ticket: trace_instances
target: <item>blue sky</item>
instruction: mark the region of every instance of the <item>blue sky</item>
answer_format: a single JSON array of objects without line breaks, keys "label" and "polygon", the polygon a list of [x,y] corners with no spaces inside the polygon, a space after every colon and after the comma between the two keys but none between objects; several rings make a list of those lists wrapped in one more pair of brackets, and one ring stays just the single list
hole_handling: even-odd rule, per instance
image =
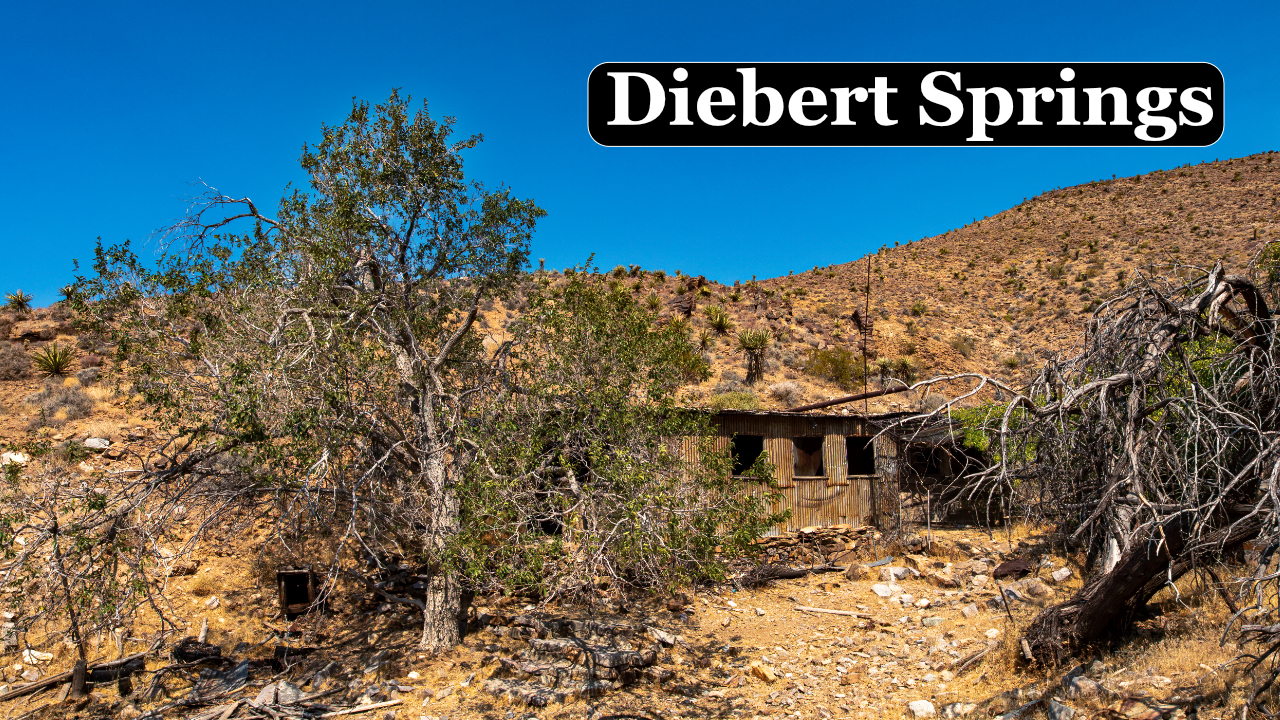
[{"label": "blue sky", "polygon": [[[296,161],[303,143],[317,141],[321,122],[341,122],[354,96],[378,102],[394,87],[429,103],[433,116],[456,115],[461,133],[483,132],[486,141],[468,156],[467,172],[491,185],[502,181],[547,209],[532,250],[553,268],[581,263],[591,252],[603,268],[624,262],[734,281],[851,260],[884,244],[938,234],[1053,187],[1280,148],[1280,55],[1272,42],[1280,11],[1271,3],[757,3],[717,3],[300,3],[14,4],[0,24],[0,99],[0,170],[0,292],[21,288],[48,305],[71,276],[72,258],[90,259],[94,240],[139,242],[181,214],[197,180],[272,208],[287,183],[303,180]],[[1006,148],[603,148],[591,141],[586,129],[586,83],[591,68],[603,61],[1206,61],[1218,65],[1226,80],[1226,131],[1217,144],[1207,148],[1028,149]]]}]

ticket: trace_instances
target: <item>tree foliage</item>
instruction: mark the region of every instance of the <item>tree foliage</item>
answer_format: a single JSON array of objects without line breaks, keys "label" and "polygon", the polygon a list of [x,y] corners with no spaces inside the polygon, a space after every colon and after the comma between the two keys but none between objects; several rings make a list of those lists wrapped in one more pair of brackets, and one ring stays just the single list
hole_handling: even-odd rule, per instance
[{"label": "tree foliage", "polygon": [[[323,128],[321,141],[301,154],[310,187],[288,193],[272,218],[250,201],[211,190],[168,232],[159,265],[141,263],[128,245],[98,248],[93,275],[80,279],[72,302],[88,325],[113,335],[125,383],[141,394],[166,425],[168,476],[217,478],[227,502],[278,516],[280,540],[322,543],[332,579],[342,575],[367,583],[367,564],[405,563],[427,579],[421,597],[392,597],[368,581],[370,590],[423,611],[425,649],[449,648],[459,640],[459,617],[471,592],[497,590],[593,597],[593,578],[646,587],[718,575],[723,559],[712,550],[740,551],[769,518],[761,501],[742,501],[742,488],[727,481],[726,459],[710,451],[708,420],[677,409],[674,390],[708,371],[684,330],[644,309],[628,293],[609,290],[598,273],[585,271],[559,281],[526,272],[530,236],[543,211],[532,202],[464,178],[461,155],[481,139],[452,140],[452,119],[437,122],[396,93],[379,106],[356,103],[343,125]],[[517,322],[492,330],[478,319],[494,304],[525,308]],[[704,453],[680,453],[680,442],[703,445]]]}]

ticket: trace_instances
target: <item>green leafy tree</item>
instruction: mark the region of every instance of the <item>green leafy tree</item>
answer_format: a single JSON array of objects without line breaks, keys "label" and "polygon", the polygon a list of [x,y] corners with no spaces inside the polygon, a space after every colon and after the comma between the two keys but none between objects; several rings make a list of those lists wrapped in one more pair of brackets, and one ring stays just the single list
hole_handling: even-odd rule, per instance
[{"label": "green leafy tree", "polygon": [[[661,323],[626,292],[608,290],[596,274],[575,273],[559,286],[526,272],[529,240],[543,210],[503,189],[489,190],[463,176],[461,154],[481,139],[451,140],[452,119],[439,123],[395,93],[379,106],[357,103],[342,126],[324,127],[321,141],[301,154],[310,188],[286,195],[272,218],[249,200],[211,192],[170,232],[159,267],[144,267],[127,245],[99,248],[92,277],[79,279],[74,303],[85,322],[114,335],[125,377],[167,422],[170,476],[216,478],[224,508],[234,502],[260,507],[266,497],[296,535],[325,543],[331,574],[353,576],[390,601],[416,607],[423,614],[422,648],[438,650],[456,645],[469,593],[498,588],[571,594],[601,575],[641,585],[716,573],[715,546],[745,548],[731,539],[763,527],[763,505],[738,500],[740,487],[728,485],[723,456],[676,452],[680,442],[706,443],[707,419],[675,411],[675,387],[707,372],[685,329]],[[421,597],[393,597],[362,570],[391,558],[414,565],[426,587]],[[476,320],[491,300],[525,307],[523,320],[504,338],[486,337]]]}]

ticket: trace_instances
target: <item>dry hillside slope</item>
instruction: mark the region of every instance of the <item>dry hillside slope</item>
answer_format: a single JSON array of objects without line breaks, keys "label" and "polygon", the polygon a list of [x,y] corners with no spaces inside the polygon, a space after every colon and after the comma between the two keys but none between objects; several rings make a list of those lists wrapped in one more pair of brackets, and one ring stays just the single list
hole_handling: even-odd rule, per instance
[{"label": "dry hillside slope", "polygon": [[[1091,311],[1110,294],[1142,274],[1190,273],[1219,261],[1241,272],[1263,241],[1276,236],[1280,219],[1280,166],[1273,152],[1048,191],[1009,210],[937,236],[881,250],[870,257],[870,314],[874,326],[869,365],[875,377],[877,361],[900,375],[907,366],[917,374],[977,370],[1016,381],[1040,351],[1070,351]],[[861,381],[843,387],[815,374],[813,351],[844,347],[856,356],[860,337],[850,315],[866,305],[867,258],[731,287],[684,275],[675,277],[631,267],[614,269],[617,280],[642,295],[655,295],[669,313],[688,313],[693,337],[705,337],[715,376],[689,391],[692,401],[712,404],[751,405],[751,397],[723,394],[751,392],[764,407],[780,408],[860,391]],[[776,339],[765,363],[765,380],[749,389],[741,384],[745,364],[732,339],[736,332],[745,328],[768,328]],[[725,309],[731,328],[718,334],[707,310],[714,305]],[[898,395],[871,402],[871,411],[892,409],[890,403],[916,402]]]}]

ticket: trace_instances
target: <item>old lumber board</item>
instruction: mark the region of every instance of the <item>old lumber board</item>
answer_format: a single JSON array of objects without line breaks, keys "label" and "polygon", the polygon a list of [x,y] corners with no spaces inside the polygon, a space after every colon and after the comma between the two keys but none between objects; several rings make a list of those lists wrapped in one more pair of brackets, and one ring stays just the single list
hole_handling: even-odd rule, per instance
[{"label": "old lumber board", "polygon": [[838,615],[855,617],[865,619],[869,619],[873,616],[869,614],[852,611],[822,608],[796,605],[794,609],[798,611]]},{"label": "old lumber board", "polygon": [[[58,674],[52,675],[24,686],[12,690],[0,695],[0,702],[27,695],[68,680],[72,677],[73,671],[69,670]],[[116,660],[97,664],[88,667],[88,670],[103,670],[126,664],[144,656],[151,650],[147,650]]]}]

